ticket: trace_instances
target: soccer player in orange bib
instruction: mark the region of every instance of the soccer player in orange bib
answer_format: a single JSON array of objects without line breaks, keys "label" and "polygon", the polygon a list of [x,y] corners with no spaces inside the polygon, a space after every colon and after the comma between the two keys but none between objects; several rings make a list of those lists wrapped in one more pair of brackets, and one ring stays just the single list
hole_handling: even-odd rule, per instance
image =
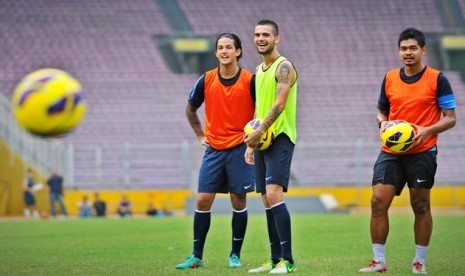
[{"label": "soccer player in orange bib", "polygon": [[[239,67],[238,62],[242,55],[241,41],[237,35],[230,33],[223,33],[217,39],[215,45],[215,53],[220,66],[203,74],[196,82],[190,94],[186,110],[186,116],[200,143],[206,147],[199,174],[199,180],[194,223],[193,252],[185,261],[177,265],[176,269],[185,269],[203,267],[203,250],[211,219],[211,209],[216,193],[229,193],[232,207],[232,247],[229,257],[229,268],[241,267],[240,253],[246,230],[248,218],[246,203],[246,194],[255,190],[254,179],[254,167],[245,163],[244,156],[246,146],[243,142],[243,128],[253,117],[255,109],[255,87],[253,74]],[[202,127],[196,111],[205,102],[205,131]]]},{"label": "soccer player in orange bib", "polygon": [[414,214],[415,257],[412,262],[412,272],[416,274],[426,274],[425,260],[432,231],[432,218],[430,204],[430,193],[433,186],[437,166],[436,159],[438,134],[443,132],[455,126],[456,122],[455,110],[456,106],[455,98],[449,82],[444,74],[424,64],[423,59],[426,53],[426,45],[424,33],[411,27],[401,32],[398,41],[398,53],[404,67],[389,71],[384,77],[378,102],[378,109],[377,120],[381,134],[389,120],[406,120],[415,126],[416,130],[413,148],[401,154],[396,153],[383,146],[375,164],[372,183],[373,191],[371,202],[371,215],[370,230],[374,257],[368,266],[359,270],[359,272],[387,272],[385,253],[385,246],[389,230],[388,210],[395,196],[400,195],[406,183],[410,193],[410,201]]}]

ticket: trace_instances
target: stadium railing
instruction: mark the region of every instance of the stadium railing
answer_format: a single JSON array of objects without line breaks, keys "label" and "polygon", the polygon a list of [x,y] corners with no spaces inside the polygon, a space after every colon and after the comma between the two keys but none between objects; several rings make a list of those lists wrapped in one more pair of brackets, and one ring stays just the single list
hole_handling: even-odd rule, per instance
[{"label": "stadium railing", "polygon": [[74,178],[73,171],[72,145],[68,144],[56,139],[44,139],[32,136],[20,128],[13,117],[10,102],[5,95],[0,93],[0,138],[14,151],[19,154],[28,165],[34,167],[47,175],[49,168],[54,167],[64,176],[65,182],[72,183]]}]

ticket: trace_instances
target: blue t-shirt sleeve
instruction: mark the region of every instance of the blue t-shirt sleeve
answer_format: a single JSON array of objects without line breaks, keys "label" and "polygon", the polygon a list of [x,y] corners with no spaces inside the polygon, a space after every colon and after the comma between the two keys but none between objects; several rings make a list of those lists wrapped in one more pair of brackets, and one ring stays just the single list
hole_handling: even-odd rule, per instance
[{"label": "blue t-shirt sleeve", "polygon": [[377,106],[378,110],[385,111],[389,111],[390,109],[390,104],[386,96],[385,90],[386,76],[385,76],[382,83]]},{"label": "blue t-shirt sleeve", "polygon": [[437,96],[438,106],[442,109],[455,109],[456,107],[456,101],[450,84],[448,80],[445,75],[441,72],[438,76],[437,92]]},{"label": "blue t-shirt sleeve", "polygon": [[198,78],[193,87],[189,95],[188,102],[193,106],[197,108],[201,106],[203,104],[205,97],[204,88],[205,78],[205,74],[202,75],[202,76]]}]

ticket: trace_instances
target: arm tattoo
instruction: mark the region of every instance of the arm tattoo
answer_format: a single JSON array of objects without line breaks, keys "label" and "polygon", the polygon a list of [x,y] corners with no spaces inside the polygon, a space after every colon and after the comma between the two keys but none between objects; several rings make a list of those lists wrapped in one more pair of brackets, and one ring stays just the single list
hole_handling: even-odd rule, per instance
[{"label": "arm tattoo", "polygon": [[188,119],[190,124],[197,136],[203,135],[203,131],[201,126],[200,121],[198,118],[199,117],[189,117]]},{"label": "arm tattoo", "polygon": [[[277,87],[276,94],[280,94],[284,89],[288,89],[288,84],[290,84],[291,72],[292,68],[290,64],[286,62],[279,66],[279,72],[277,78],[278,83]],[[277,105],[272,107],[268,114],[260,126],[258,130],[262,133],[266,131],[276,120],[280,115],[284,109],[284,105]],[[285,87],[281,87],[283,83]]]},{"label": "arm tattoo", "polygon": [[195,109],[190,106],[189,106],[187,107],[186,108],[186,116],[192,128],[197,136],[203,135],[203,132],[200,120],[197,114]]},{"label": "arm tattoo", "polygon": [[285,63],[280,66],[278,77],[278,83],[288,83],[289,81],[289,77],[291,70],[289,64]]},{"label": "arm tattoo", "polygon": [[274,107],[270,110],[269,114],[264,120],[260,126],[260,130],[262,133],[266,131],[276,120],[279,116],[281,114],[282,110],[279,110],[278,107]]}]

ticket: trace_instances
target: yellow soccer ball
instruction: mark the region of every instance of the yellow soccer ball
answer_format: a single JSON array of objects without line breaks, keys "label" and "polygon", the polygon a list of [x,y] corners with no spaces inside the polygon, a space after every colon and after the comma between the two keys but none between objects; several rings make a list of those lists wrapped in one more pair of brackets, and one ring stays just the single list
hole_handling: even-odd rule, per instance
[{"label": "yellow soccer ball", "polygon": [[86,104],[82,95],[80,83],[68,73],[58,69],[44,68],[32,72],[25,76],[17,85],[14,89],[12,103],[13,114],[18,124],[23,128],[32,134],[44,137],[58,137],[70,132],[83,120],[86,112]]},{"label": "yellow soccer ball", "polygon": [[[264,150],[268,148],[272,143],[275,137],[275,132],[274,127],[273,125],[268,128],[266,132],[262,134],[261,138],[257,147],[257,149],[262,150]],[[244,128],[244,133],[248,134],[254,131],[259,127],[261,123],[261,119],[253,119],[246,124]]]},{"label": "yellow soccer ball", "polygon": [[408,151],[413,145],[413,140],[415,133],[415,129],[411,124],[406,121],[402,120],[389,121],[381,135],[381,139],[384,145],[391,150],[398,153],[402,153]]}]

